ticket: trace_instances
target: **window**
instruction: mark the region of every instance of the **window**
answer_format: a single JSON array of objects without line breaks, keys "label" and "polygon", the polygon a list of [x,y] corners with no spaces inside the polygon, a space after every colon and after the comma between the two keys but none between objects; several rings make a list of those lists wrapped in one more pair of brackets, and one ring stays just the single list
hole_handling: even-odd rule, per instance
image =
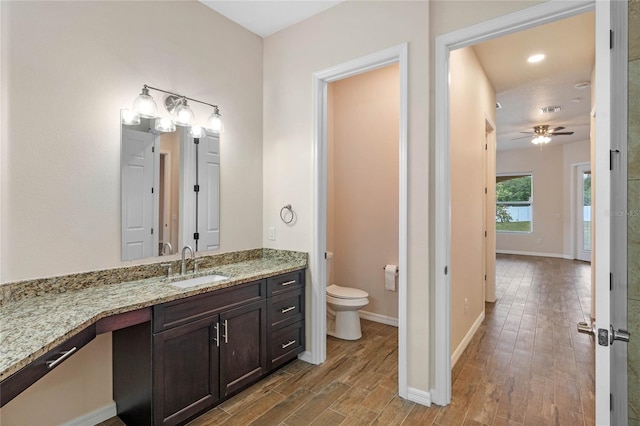
[{"label": "window", "polygon": [[496,178],[496,232],[515,232],[532,233],[532,175],[521,173],[515,174],[498,175]]}]

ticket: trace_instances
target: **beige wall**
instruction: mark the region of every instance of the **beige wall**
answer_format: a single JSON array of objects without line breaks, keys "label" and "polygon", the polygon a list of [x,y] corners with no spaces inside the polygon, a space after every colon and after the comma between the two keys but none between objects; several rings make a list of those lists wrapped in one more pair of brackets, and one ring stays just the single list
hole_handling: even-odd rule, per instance
[{"label": "beige wall", "polygon": [[[313,189],[311,76],[315,72],[405,42],[409,42],[409,126],[408,130],[409,150],[409,196],[408,305],[408,356],[409,386],[428,391],[430,386],[428,376],[429,313],[428,304],[428,208],[427,204],[428,180],[428,35],[429,2],[398,1],[388,2],[348,1],[266,38],[264,42],[264,116],[278,119],[264,119],[264,227],[276,226],[278,238],[275,242],[264,239],[265,246],[311,252],[313,240],[312,228]],[[298,221],[294,227],[286,227],[277,216],[281,206],[290,202],[297,211]],[[309,287],[320,285],[313,280],[316,273],[311,265]]]},{"label": "beige wall", "polygon": [[582,141],[570,144],[545,146],[542,150],[538,147],[523,149],[498,151],[496,173],[510,173],[531,172],[533,177],[533,233],[496,233],[496,249],[500,252],[516,252],[572,258],[571,211],[572,196],[571,185],[572,164],[590,161],[590,141]]},{"label": "beige wall", "polygon": [[328,158],[332,166],[333,196],[328,196],[327,211],[334,217],[333,226],[328,232],[333,235],[333,243],[326,246],[334,252],[333,265],[334,284],[361,289],[369,293],[370,302],[363,311],[398,319],[398,293],[385,290],[383,267],[387,264],[398,264],[398,171],[399,65],[389,66],[332,83],[330,106],[333,110],[328,126],[334,137],[328,139],[332,155]]},{"label": "beige wall", "polygon": [[[221,140],[221,252],[261,246],[262,219],[262,42],[260,38],[197,2],[2,2],[2,84],[5,90],[2,120],[3,129],[2,248],[2,282],[113,267],[129,263],[120,261],[120,145],[119,110],[129,108],[144,83],[221,105],[226,131]],[[212,109],[191,102],[198,120],[204,123]],[[163,95],[151,91],[161,112]]]},{"label": "beige wall", "polygon": [[[129,108],[144,83],[221,105],[226,130],[221,139],[221,252],[261,247],[262,223],[262,39],[197,2],[0,2],[1,18],[2,135],[1,144],[1,282],[100,269],[132,264],[120,261],[120,108]],[[90,343],[86,349],[95,355],[81,362],[74,356],[36,385],[40,391],[23,393],[0,411],[1,424],[53,424],[70,420],[111,403],[111,351],[109,335]],[[211,111],[190,102],[198,120],[205,121]],[[164,97],[151,91],[161,111]],[[92,397],[78,397],[95,391],[101,390]]]},{"label": "beige wall", "polygon": [[495,149],[485,150],[486,119],[495,124],[495,90],[486,75],[473,49],[469,47],[452,51],[450,55],[450,122],[451,194],[451,352],[454,353],[477,319],[484,311],[484,261],[483,253],[485,249],[485,195],[484,191],[487,175],[488,162],[485,158],[495,155]]}]

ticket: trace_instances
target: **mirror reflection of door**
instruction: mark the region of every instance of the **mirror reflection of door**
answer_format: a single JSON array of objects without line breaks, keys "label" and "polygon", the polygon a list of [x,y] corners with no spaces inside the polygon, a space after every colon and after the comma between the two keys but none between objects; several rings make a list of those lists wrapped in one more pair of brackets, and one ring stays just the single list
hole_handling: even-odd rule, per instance
[{"label": "mirror reflection of door", "polygon": [[582,261],[591,262],[592,221],[591,200],[591,174],[590,163],[575,166],[576,198],[576,228],[575,232],[576,238],[576,249],[575,258]]}]

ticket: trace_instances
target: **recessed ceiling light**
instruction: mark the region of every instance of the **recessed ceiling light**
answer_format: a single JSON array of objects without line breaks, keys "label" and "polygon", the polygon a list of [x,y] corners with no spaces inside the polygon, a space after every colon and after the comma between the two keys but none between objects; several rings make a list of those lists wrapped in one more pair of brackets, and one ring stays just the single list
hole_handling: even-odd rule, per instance
[{"label": "recessed ceiling light", "polygon": [[532,63],[536,63],[541,61],[544,60],[545,56],[544,54],[535,54],[529,57],[528,56],[527,62]]},{"label": "recessed ceiling light", "polygon": [[572,102],[577,103],[578,103],[582,102],[582,98],[578,97],[575,98],[574,99],[573,97]]},{"label": "recessed ceiling light", "polygon": [[573,86],[577,89],[584,89],[590,87],[590,82],[588,81],[582,81],[577,83]]}]

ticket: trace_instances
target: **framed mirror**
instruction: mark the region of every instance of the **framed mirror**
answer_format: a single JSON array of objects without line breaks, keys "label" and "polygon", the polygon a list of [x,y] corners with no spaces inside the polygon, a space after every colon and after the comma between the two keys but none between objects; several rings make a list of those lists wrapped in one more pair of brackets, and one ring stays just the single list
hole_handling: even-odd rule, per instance
[{"label": "framed mirror", "polygon": [[[200,137],[194,138],[190,127],[176,127],[166,120],[168,125],[163,127],[155,124],[157,119],[140,118],[139,124],[126,124],[121,116],[121,260],[133,260],[173,254],[179,252],[185,245],[189,245],[196,251],[219,249],[220,160],[219,135],[202,130]],[[171,131],[159,131],[158,128]]]}]

